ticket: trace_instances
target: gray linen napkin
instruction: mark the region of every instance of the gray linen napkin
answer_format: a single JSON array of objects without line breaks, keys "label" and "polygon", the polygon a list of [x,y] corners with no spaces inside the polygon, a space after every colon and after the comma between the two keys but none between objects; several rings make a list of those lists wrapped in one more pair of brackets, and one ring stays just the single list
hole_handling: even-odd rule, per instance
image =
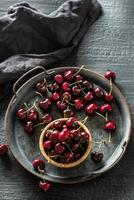
[{"label": "gray linen napkin", "polygon": [[27,3],[19,3],[14,5],[9,8],[6,15],[0,18],[0,84],[3,84],[17,78],[24,73],[30,69],[38,65],[49,67],[53,64],[63,59],[68,56],[71,52],[78,44],[81,39],[89,26],[96,20],[101,13],[101,7],[99,3],[95,0],[69,0],[64,3],[56,10],[48,15],[43,14],[38,11]]}]

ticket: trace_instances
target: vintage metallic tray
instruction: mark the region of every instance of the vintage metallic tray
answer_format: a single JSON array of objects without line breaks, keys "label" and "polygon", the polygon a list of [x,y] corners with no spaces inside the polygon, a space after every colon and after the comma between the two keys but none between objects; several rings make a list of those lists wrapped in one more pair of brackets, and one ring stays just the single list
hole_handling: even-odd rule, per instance
[{"label": "vintage metallic tray", "polygon": [[[66,67],[52,69],[47,71],[40,67],[38,67],[25,74],[18,80],[14,87],[15,94],[11,100],[6,112],[5,121],[5,128],[8,144],[13,154],[18,162],[27,170],[37,177],[46,179],[53,182],[70,184],[73,183],[81,182],[92,179],[102,174],[112,168],[122,157],[125,152],[130,136],[131,127],[131,123],[130,114],[127,103],[123,95],[117,87],[113,84],[113,93],[115,101],[112,104],[113,109],[112,114],[117,124],[116,132],[112,136],[111,143],[107,145],[104,145],[102,150],[104,154],[103,162],[96,164],[89,158],[84,163],[79,166],[75,168],[69,169],[60,169],[50,165],[51,164],[46,164],[46,168],[45,175],[41,175],[34,170],[31,163],[36,157],[41,157],[38,144],[39,140],[40,133],[40,129],[38,127],[33,135],[27,135],[24,131],[22,125],[19,121],[16,116],[16,112],[25,101],[31,103],[37,98],[34,87],[37,82],[43,80],[44,76],[47,80],[51,80],[54,74],[62,72],[66,69],[70,68],[76,71],[80,68],[69,67],[65,68]],[[90,117],[86,124],[90,131],[92,135],[94,141],[98,141],[101,139],[109,137],[102,128],[102,119],[98,117]],[[92,71],[86,69],[82,69],[81,73],[86,79],[103,88],[107,91],[109,88],[109,81],[99,74]],[[51,109],[55,118],[60,118],[61,116],[55,109]],[[83,111],[77,113],[78,119],[83,119],[85,115]],[[16,89],[20,83],[23,83],[19,89]],[[94,143],[94,149],[97,148]]]}]

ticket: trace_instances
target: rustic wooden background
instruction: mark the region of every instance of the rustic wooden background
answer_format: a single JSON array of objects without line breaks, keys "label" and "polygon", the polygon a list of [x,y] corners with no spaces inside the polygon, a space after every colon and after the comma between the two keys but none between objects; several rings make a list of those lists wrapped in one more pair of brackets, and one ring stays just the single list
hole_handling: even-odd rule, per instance
[{"label": "rustic wooden background", "polygon": [[[78,49],[73,52],[73,54],[60,65],[70,65],[75,64],[79,65],[84,64],[89,68],[103,74],[106,69],[111,69],[117,72],[117,83],[127,99],[130,108],[132,119],[132,131],[134,127],[134,60],[134,0],[100,0],[103,8],[103,15],[88,31],[81,43]],[[79,184],[71,185],[64,185],[54,184],[51,191],[45,194],[43,193],[36,187],[37,183],[37,179],[24,170],[15,160],[9,151],[9,156],[4,159],[0,159],[0,200],[63,200],[69,200],[67,199],[76,200],[134,200],[134,141],[133,130],[132,132],[132,136],[125,155],[116,167],[100,177],[99,177],[94,180]],[[27,0],[30,3],[41,11],[47,14],[57,8],[65,0]],[[7,96],[6,101],[0,102],[0,142],[5,142],[5,136],[3,127],[5,111],[11,96]],[[5,14],[8,7],[13,4],[22,1],[18,0],[0,0],[0,14],[1,16]]]}]

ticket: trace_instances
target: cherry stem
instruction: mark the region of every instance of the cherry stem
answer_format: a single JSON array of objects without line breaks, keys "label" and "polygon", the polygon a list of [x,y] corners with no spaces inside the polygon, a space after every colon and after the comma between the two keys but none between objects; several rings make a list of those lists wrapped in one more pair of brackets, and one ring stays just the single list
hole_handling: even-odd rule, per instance
[{"label": "cherry stem", "polygon": [[79,73],[84,67],[84,65],[82,65],[78,71],[73,75],[73,77],[77,75],[78,73],[79,75]]},{"label": "cherry stem", "polygon": [[43,98],[43,96],[40,92],[36,91],[36,94]]},{"label": "cherry stem", "polygon": [[107,118],[103,116],[103,115],[98,112],[94,111],[94,114],[95,112],[98,116],[102,117],[106,122],[107,120]]},{"label": "cherry stem", "polygon": [[53,95],[52,94],[48,89],[48,84],[46,79],[44,77],[44,83],[43,81],[44,85],[46,82],[46,90],[49,96]]},{"label": "cherry stem", "polygon": [[82,81],[83,80],[78,80],[80,81],[77,81],[73,83],[69,84],[69,86],[72,86],[78,83],[81,83]]},{"label": "cherry stem", "polygon": [[112,78],[110,78],[110,89],[109,94],[113,93],[112,92]]},{"label": "cherry stem", "polygon": [[33,108],[35,108],[36,104],[36,102],[39,100],[37,99],[36,99],[31,107],[28,107],[27,103],[25,101],[24,105],[27,109],[26,112],[27,112]]},{"label": "cherry stem", "polygon": [[64,101],[67,97],[66,95],[65,95],[62,100],[62,104]]},{"label": "cherry stem", "polygon": [[108,112],[106,110],[106,118],[105,116],[106,119],[106,123],[108,120]]},{"label": "cherry stem", "polygon": [[109,135],[108,139],[108,143],[111,143],[111,131],[109,131],[109,133],[108,137]]},{"label": "cherry stem", "polygon": [[[41,175],[44,175],[45,174],[43,169],[42,171],[38,165],[38,170]],[[42,179],[45,184],[46,181],[43,177]]]},{"label": "cherry stem", "polygon": [[66,101],[69,105],[74,106],[74,104],[73,104],[66,100]]},{"label": "cherry stem", "polygon": [[82,124],[76,129],[78,131],[82,126],[83,124],[84,125],[85,124],[88,118],[88,117],[88,116],[84,118],[86,119],[84,119]]},{"label": "cherry stem", "polygon": [[41,125],[44,125],[44,123],[39,123],[33,126],[34,128]]},{"label": "cherry stem", "polygon": [[73,154],[72,150],[71,149],[67,143],[65,143],[70,152]]},{"label": "cherry stem", "polygon": [[80,84],[79,85],[81,89],[83,94],[86,95],[86,93],[84,91],[85,88],[82,88]]}]

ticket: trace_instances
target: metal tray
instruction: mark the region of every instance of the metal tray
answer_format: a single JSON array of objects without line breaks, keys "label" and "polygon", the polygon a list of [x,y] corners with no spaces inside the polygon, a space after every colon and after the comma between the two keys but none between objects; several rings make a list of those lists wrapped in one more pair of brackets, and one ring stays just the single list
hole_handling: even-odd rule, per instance
[{"label": "metal tray", "polygon": [[[113,84],[113,95],[115,100],[112,104],[113,109],[112,114],[117,124],[116,132],[112,135],[112,139],[110,144],[104,145],[102,150],[104,154],[103,162],[96,164],[90,159],[90,155],[84,163],[79,166],[75,168],[67,169],[60,169],[53,166],[49,164],[46,164],[46,170],[45,175],[41,175],[34,170],[31,163],[36,158],[41,156],[38,144],[39,140],[40,132],[39,128],[36,128],[35,134],[28,136],[30,135],[25,134],[22,125],[18,120],[16,116],[16,112],[25,101],[31,103],[37,98],[34,87],[37,82],[42,80],[45,78],[51,81],[54,74],[61,73],[67,69],[72,69],[76,71],[80,68],[72,67],[62,67],[53,69],[46,71],[41,67],[37,67],[22,76],[16,83],[14,87],[15,93],[10,102],[6,112],[5,121],[5,128],[8,144],[13,154],[18,162],[27,170],[37,177],[46,179],[53,182],[70,184],[75,183],[81,182],[92,179],[104,173],[110,169],[117,164],[122,157],[125,152],[130,136],[131,126],[131,122],[129,109],[126,101],[123,95],[117,87]],[[106,133],[102,128],[102,119],[98,117],[90,117],[86,123],[86,125],[89,129],[95,142],[105,137],[105,138],[109,136]],[[82,69],[81,74],[88,80],[101,87],[105,90],[109,90],[109,81],[99,74],[94,72],[87,69]],[[55,119],[61,117],[60,113],[53,108],[52,111]],[[83,119],[85,115],[83,111],[76,113],[79,119]],[[20,83],[21,82],[24,84],[18,89],[16,89]],[[94,149],[97,148],[94,144]]]}]

